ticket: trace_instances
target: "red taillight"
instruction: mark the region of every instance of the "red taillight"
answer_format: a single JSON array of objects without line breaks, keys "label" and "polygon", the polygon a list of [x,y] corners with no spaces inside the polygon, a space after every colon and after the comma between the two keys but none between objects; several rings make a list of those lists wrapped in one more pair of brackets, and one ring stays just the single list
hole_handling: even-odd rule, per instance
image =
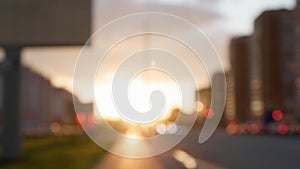
[{"label": "red taillight", "polygon": [[212,109],[206,109],[203,114],[206,119],[212,119],[214,117],[214,113]]},{"label": "red taillight", "polygon": [[279,121],[283,119],[283,115],[282,111],[278,110],[274,110],[272,114],[272,116],[273,120],[278,121]]},{"label": "red taillight", "polygon": [[286,135],[288,133],[289,129],[288,125],[284,124],[280,124],[277,129],[278,133],[281,135]]},{"label": "red taillight", "polygon": [[297,125],[296,130],[297,134],[299,134],[300,136],[300,125]]}]

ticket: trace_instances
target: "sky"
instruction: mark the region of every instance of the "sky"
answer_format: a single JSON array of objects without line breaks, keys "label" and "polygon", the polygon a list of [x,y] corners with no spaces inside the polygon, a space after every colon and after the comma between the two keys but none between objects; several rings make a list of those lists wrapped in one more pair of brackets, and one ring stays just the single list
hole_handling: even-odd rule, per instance
[{"label": "sky", "polygon": [[[232,36],[248,35],[253,32],[253,23],[256,17],[260,15],[264,10],[285,8],[292,9],[295,5],[295,0],[129,0],[125,1],[119,0],[93,0],[92,23],[93,32],[94,32],[109,22],[120,17],[138,12],[150,12],[148,11],[169,13],[183,18],[191,22],[204,32],[214,45],[226,70],[230,68],[228,61],[228,45]],[[34,48],[27,48],[22,51],[22,62],[47,78],[56,86],[65,88],[71,91],[73,74],[77,58],[82,47],[36,47]],[[84,90],[74,93],[80,96],[84,100],[89,100],[90,96],[85,94]],[[0,57],[4,53],[0,51]]]}]

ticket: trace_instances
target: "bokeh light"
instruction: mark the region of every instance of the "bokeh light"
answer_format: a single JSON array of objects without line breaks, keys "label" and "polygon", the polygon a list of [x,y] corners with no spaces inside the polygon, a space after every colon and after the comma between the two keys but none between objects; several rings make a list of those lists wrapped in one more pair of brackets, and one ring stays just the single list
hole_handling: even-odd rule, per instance
[{"label": "bokeh light", "polygon": [[283,115],[282,111],[278,110],[274,110],[272,114],[272,118],[276,121],[279,121],[283,119]]}]

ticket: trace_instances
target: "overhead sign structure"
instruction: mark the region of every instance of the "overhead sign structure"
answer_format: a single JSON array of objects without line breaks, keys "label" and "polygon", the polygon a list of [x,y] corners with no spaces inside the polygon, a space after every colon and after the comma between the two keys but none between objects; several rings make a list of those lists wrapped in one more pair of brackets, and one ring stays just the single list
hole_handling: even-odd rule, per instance
[{"label": "overhead sign structure", "polygon": [[20,91],[20,55],[22,47],[33,46],[65,46],[84,45],[90,36],[91,34],[91,0],[12,0],[0,0],[0,47],[4,48],[6,52],[6,57],[2,67],[4,79],[4,86],[3,129],[3,158],[11,160],[18,159],[21,155],[21,143],[20,120],[19,99]]},{"label": "overhead sign structure", "polygon": [[24,1],[20,0],[0,0],[0,46],[33,46],[64,45],[83,45],[90,36],[91,34],[91,0],[28,0]]}]

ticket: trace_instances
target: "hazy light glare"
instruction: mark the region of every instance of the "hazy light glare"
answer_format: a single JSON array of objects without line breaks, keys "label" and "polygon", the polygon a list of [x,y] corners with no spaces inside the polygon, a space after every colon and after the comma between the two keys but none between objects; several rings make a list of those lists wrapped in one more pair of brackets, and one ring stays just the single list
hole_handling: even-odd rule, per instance
[{"label": "hazy light glare", "polygon": [[196,169],[197,165],[197,164],[196,160],[192,157],[189,157],[185,159],[184,163],[183,163],[186,168],[189,169]]},{"label": "hazy light glare", "polygon": [[226,131],[227,133],[232,135],[237,133],[238,125],[233,123],[228,125],[227,124]]},{"label": "hazy light glare", "polygon": [[188,154],[185,152],[181,150],[175,150],[173,154],[174,157],[177,161],[182,162],[184,161],[187,156],[188,158]]},{"label": "hazy light glare", "polygon": [[254,115],[258,116],[262,115],[263,111],[262,113],[263,107],[264,105],[262,101],[258,100],[254,100],[256,101],[252,101],[251,104],[251,108],[256,114]]},{"label": "hazy light glare", "polygon": [[[166,82],[166,76],[163,82],[157,82],[145,81],[146,78],[142,76],[141,77],[137,76],[131,83],[129,87],[128,96],[129,100],[134,108],[141,113],[145,112],[151,108],[149,103],[151,92],[158,90],[162,91],[166,98],[166,108],[164,113],[161,119],[165,119],[169,117],[169,112],[175,107],[180,107],[185,114],[189,114],[193,112],[195,105],[193,105],[194,91],[187,82],[180,91],[180,89],[175,82],[170,82],[170,80]],[[121,118],[113,102],[111,85],[107,82],[103,82],[95,87],[95,100],[96,106],[95,113],[97,118],[117,119]],[[184,107],[183,108],[181,104],[183,99],[190,100],[189,104]],[[182,98],[181,92],[187,93],[188,98]],[[156,73],[152,76],[156,77]]]},{"label": "hazy light glare", "polygon": [[190,155],[184,151],[178,149],[173,152],[173,156],[175,159],[183,164],[185,168],[190,169],[196,169],[197,167],[197,162],[195,158],[194,158]]},{"label": "hazy light glare", "polygon": [[127,136],[126,134],[127,140],[126,141],[130,144],[132,145],[137,144],[138,140],[139,137],[137,135],[133,134],[128,134]]},{"label": "hazy light glare", "polygon": [[52,133],[57,134],[61,131],[61,125],[59,123],[55,122],[54,122],[50,125],[50,129]]},{"label": "hazy light glare", "polygon": [[202,112],[204,108],[204,106],[203,102],[199,101],[197,101],[196,104],[196,108],[197,112]]},{"label": "hazy light glare", "polygon": [[161,135],[166,134],[167,130],[167,128],[165,124],[158,124],[156,127],[156,132]]},{"label": "hazy light glare", "polygon": [[207,119],[212,119],[214,116],[214,111],[211,109],[207,109],[203,112],[203,116]]},{"label": "hazy light glare", "polygon": [[173,123],[168,125],[167,124],[167,128],[168,134],[176,134],[177,132],[177,125]]}]

